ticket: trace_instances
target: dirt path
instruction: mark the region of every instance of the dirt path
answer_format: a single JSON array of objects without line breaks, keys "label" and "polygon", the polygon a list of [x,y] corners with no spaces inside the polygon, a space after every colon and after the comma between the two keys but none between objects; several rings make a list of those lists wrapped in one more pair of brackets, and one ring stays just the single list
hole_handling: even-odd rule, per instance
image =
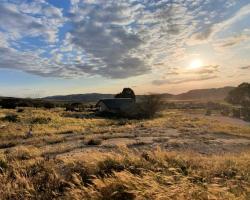
[{"label": "dirt path", "polygon": [[[243,151],[250,151],[250,138],[242,136],[237,136],[224,133],[211,133],[197,129],[191,129],[187,132],[165,127],[144,127],[138,126],[133,129],[118,133],[109,132],[101,134],[85,134],[73,133],[39,137],[34,137],[26,139],[25,138],[17,140],[5,140],[0,147],[0,151],[4,152],[20,147],[28,147],[32,146],[38,148],[42,156],[57,157],[69,157],[76,156],[84,152],[93,151],[116,151],[118,146],[125,146],[132,149],[137,149],[141,150],[152,149],[159,147],[170,151],[174,150],[181,151],[192,151],[204,154],[221,154],[229,152],[232,153],[237,153]],[[216,117],[212,116],[210,117],[206,117],[212,120],[225,120],[222,121],[239,125],[248,125],[248,123],[243,123],[235,119],[229,119],[225,117]],[[87,141],[91,138],[102,141],[97,145],[88,145]]]},{"label": "dirt path", "polygon": [[197,152],[203,154],[221,154],[230,152],[231,153],[237,153],[242,151],[246,151],[250,150],[250,138],[222,133],[206,133],[199,132],[181,133],[175,129],[163,128],[144,128],[136,127],[133,131],[124,133],[110,134],[96,134],[95,137],[102,140],[101,144],[97,146],[82,145],[81,148],[76,148],[69,152],[58,155],[61,156],[75,156],[87,151],[115,151],[118,146],[125,146],[129,148],[135,149],[146,150],[154,149],[158,147],[171,151],[173,150],[182,151],[192,151]]}]

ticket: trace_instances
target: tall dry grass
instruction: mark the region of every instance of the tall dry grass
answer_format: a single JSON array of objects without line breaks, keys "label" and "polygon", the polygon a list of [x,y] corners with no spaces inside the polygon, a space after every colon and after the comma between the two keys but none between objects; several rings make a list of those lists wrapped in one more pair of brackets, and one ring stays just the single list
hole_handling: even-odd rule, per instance
[{"label": "tall dry grass", "polygon": [[243,153],[239,155],[234,155],[228,154],[221,156],[204,156],[193,153],[166,152],[159,149],[154,151],[146,152],[133,152],[126,149],[120,149],[118,153],[108,153],[94,152],[83,155],[77,158],[53,159],[35,158],[31,156],[25,158],[13,155],[12,159],[2,156],[0,159],[0,178],[1,182],[0,187],[0,195],[2,200],[9,199],[17,200],[26,199],[100,199],[104,200],[161,199],[176,199],[180,200],[193,199],[249,199],[250,195],[250,153]]}]

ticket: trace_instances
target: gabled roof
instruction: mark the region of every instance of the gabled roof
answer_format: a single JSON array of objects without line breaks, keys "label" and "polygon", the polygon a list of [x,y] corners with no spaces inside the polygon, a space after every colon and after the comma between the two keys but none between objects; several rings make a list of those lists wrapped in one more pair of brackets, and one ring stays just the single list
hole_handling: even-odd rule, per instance
[{"label": "gabled roof", "polygon": [[99,100],[97,104],[96,103],[97,107],[101,102],[103,103],[110,109],[118,110],[127,106],[129,106],[135,103],[135,100],[130,98],[113,98],[111,99],[105,99]]}]

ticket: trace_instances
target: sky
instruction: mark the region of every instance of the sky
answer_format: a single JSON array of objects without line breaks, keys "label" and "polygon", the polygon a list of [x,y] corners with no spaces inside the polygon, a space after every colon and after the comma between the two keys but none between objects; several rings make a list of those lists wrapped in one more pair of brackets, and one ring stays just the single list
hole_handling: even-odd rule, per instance
[{"label": "sky", "polygon": [[250,82],[250,0],[244,0],[91,0],[0,0],[0,96],[33,97],[41,97],[60,94],[70,94],[98,92],[103,93],[118,93],[125,87],[132,87],[137,94],[154,93],[171,93],[175,94],[194,89],[230,86],[236,86],[242,82]]}]

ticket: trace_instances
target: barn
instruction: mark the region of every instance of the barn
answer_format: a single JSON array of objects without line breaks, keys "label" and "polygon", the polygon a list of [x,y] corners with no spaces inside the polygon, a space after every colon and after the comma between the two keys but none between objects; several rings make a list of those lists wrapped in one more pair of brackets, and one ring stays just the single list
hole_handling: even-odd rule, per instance
[{"label": "barn", "polygon": [[105,99],[99,100],[96,106],[99,112],[119,113],[120,112],[125,111],[132,108],[135,104],[135,100],[131,98],[114,98],[112,99]]}]

